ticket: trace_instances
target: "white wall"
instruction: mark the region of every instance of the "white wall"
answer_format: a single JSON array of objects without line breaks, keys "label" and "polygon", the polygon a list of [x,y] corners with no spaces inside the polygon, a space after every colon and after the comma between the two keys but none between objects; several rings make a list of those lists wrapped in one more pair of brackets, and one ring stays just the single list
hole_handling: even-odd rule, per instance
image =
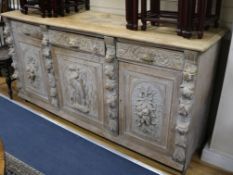
[{"label": "white wall", "polygon": [[203,151],[202,156],[202,160],[212,164],[233,172],[233,40],[232,42],[230,52],[227,65],[224,82],[220,101],[218,109],[217,116],[213,133],[210,142],[205,148]]},{"label": "white wall", "polygon": [[[124,15],[125,13],[125,0],[90,0],[92,10],[106,12],[116,14]],[[226,26],[230,28],[232,26],[231,24],[233,20],[233,0],[223,0],[222,6],[222,10],[221,21],[222,25]],[[174,10],[178,9],[177,8],[177,0],[162,0],[161,7],[161,9]]]},{"label": "white wall", "polygon": [[221,21],[223,25],[228,27],[229,28],[233,27],[232,26],[233,18],[233,0],[223,0],[221,15]]}]

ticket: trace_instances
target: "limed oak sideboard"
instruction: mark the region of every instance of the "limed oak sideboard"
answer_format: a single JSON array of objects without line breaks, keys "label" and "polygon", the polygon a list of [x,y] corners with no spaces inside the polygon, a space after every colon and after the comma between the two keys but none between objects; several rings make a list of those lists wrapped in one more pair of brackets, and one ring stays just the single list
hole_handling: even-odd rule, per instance
[{"label": "limed oak sideboard", "polygon": [[139,31],[130,31],[125,29],[125,17],[90,11],[55,19],[47,18],[43,19],[35,15],[24,15],[17,11],[2,14],[6,21],[5,34],[7,38],[7,42],[10,46],[10,54],[14,59],[15,76],[18,80],[17,84],[19,92],[19,96],[55,114],[108,139],[180,171],[185,171],[195,150],[201,143],[207,119],[213,79],[221,39],[224,34],[224,30],[218,29],[211,30],[205,34],[204,39],[185,39],[176,35],[175,28],[169,27],[150,28],[147,32]]}]

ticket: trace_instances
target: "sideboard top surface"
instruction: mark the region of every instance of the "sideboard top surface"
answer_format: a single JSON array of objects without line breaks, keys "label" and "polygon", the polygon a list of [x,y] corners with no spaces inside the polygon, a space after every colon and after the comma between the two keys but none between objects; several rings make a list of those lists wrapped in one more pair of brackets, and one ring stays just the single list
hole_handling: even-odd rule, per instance
[{"label": "sideboard top surface", "polygon": [[182,49],[187,49],[202,52],[206,51],[209,48],[215,43],[222,38],[225,32],[225,29],[212,29],[206,32],[203,39],[191,38],[193,39],[186,39],[182,37],[176,35],[176,27],[167,27],[163,26],[159,27],[148,27],[148,31],[135,31],[127,30],[125,26],[126,24],[124,16],[108,14],[108,13],[89,11],[68,15],[70,16],[55,18],[42,18],[38,15],[34,14],[26,15],[23,14],[19,11],[12,11],[1,14],[4,17],[21,21],[37,24],[52,26],[57,27],[84,32],[88,32],[101,35],[108,36],[116,37],[124,39],[134,40],[144,42]]}]

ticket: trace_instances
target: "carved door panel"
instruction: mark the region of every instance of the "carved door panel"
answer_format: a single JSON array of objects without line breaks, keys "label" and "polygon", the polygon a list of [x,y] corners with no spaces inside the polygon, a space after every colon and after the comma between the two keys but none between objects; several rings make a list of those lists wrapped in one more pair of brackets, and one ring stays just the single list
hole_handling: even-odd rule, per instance
[{"label": "carved door panel", "polygon": [[28,97],[35,100],[39,100],[45,102],[49,102],[48,92],[47,81],[47,75],[45,69],[41,51],[41,40],[31,39],[29,36],[26,40],[24,37],[15,36],[15,41],[17,56],[19,61],[18,62],[20,68],[19,72],[21,88],[20,92],[27,96]]},{"label": "carved door panel", "polygon": [[103,96],[102,73],[102,64],[97,62],[87,61],[87,60],[94,56],[93,55],[80,52],[77,52],[66,49],[58,48],[54,47],[53,51],[55,62],[55,68],[59,85],[60,90],[61,106],[61,110],[69,114],[74,118],[97,127],[103,127]]},{"label": "carved door panel", "polygon": [[182,73],[178,71],[154,67],[146,67],[120,62],[120,71],[119,69],[120,79],[120,134],[124,139],[123,143],[136,151],[139,151],[146,155],[154,157],[159,156],[159,152],[163,155],[171,155],[175,135],[174,135],[177,110],[178,106],[179,85],[181,82]]}]

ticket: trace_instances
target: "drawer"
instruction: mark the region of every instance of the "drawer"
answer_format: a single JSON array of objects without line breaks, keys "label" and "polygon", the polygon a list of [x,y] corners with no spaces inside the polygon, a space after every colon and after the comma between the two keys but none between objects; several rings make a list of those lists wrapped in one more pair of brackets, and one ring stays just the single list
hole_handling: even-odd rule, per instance
[{"label": "drawer", "polygon": [[105,47],[104,40],[99,38],[89,37],[88,36],[71,33],[57,31],[51,30],[49,32],[49,39],[52,44],[66,48],[76,49],[79,50],[96,54],[104,56],[105,54]]},{"label": "drawer", "polygon": [[12,21],[11,24],[13,32],[13,33],[17,33],[21,35],[28,36],[33,37],[31,38],[42,39],[43,36],[41,30],[39,26],[37,26],[29,24],[22,23],[20,22]]},{"label": "drawer", "polygon": [[121,59],[125,59],[125,60],[138,62],[147,64],[160,66],[163,67],[170,68],[178,70],[182,70],[184,65],[184,53],[182,52],[165,49],[150,47],[146,47],[138,45],[131,44],[125,43],[117,43],[117,57]]}]

